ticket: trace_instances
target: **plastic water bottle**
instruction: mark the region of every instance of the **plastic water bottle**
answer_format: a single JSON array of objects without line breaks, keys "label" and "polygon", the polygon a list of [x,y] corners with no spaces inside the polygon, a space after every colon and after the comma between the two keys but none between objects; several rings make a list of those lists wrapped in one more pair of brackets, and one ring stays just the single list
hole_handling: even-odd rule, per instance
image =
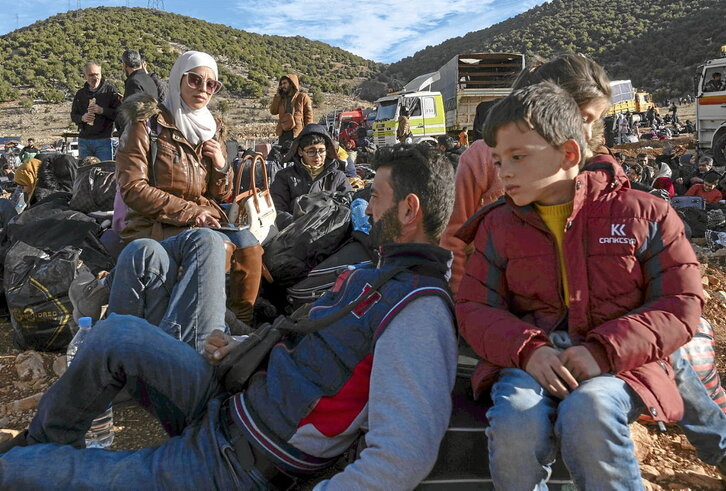
[{"label": "plastic water bottle", "polygon": [[361,198],[356,198],[351,204],[351,218],[353,226],[353,229],[368,234],[371,227],[369,220],[369,217],[364,213],[368,205],[367,201]]},{"label": "plastic water bottle", "polygon": [[[87,448],[105,448],[111,445],[114,439],[113,418],[113,411],[110,403],[108,408],[100,415],[94,419],[90,428],[86,434],[85,439]],[[79,347],[85,340],[91,328],[93,321],[91,317],[83,317],[78,319],[78,330],[68,346],[67,351],[67,365],[70,366],[77,352]]]},{"label": "plastic water bottle", "polygon": [[17,215],[18,214],[22,213],[25,209],[27,205],[24,194],[21,191],[17,197],[17,201],[15,205],[15,209]]}]

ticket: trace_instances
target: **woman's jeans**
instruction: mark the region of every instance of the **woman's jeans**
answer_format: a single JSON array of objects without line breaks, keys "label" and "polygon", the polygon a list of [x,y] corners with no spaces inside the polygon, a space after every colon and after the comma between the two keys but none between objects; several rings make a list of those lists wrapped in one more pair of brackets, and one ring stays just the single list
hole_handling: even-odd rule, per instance
[{"label": "woman's jeans", "polygon": [[225,330],[225,258],[222,234],[205,228],[189,230],[161,242],[150,239],[137,239],[128,244],[121,253],[113,273],[109,301],[109,312],[132,315],[145,319],[175,338],[187,343],[199,352],[203,351],[205,339],[215,329]]}]

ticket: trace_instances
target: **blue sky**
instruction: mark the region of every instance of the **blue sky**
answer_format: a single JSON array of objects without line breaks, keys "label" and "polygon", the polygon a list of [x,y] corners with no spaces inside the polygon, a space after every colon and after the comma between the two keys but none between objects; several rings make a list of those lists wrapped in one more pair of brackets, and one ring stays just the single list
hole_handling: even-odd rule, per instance
[{"label": "blue sky", "polygon": [[[357,0],[348,2],[337,0],[162,0],[165,10],[176,13],[257,33],[284,35],[299,35],[331,44],[372,60],[387,63],[395,62],[429,45],[435,45],[447,39],[490,26],[544,2],[540,0]],[[70,9],[109,6],[146,7],[150,0],[108,0],[104,1],[82,0],[2,0],[3,14],[0,18],[0,35]]]}]

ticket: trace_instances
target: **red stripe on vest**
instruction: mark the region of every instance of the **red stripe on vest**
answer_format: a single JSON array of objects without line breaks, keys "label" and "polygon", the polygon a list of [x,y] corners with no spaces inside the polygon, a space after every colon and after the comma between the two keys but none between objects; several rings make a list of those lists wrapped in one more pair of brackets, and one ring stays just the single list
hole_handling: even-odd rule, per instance
[{"label": "red stripe on vest", "polygon": [[356,365],[350,378],[342,388],[335,395],[321,398],[310,413],[298,423],[298,428],[310,424],[327,437],[334,437],[345,431],[359,415],[368,402],[370,378],[372,367],[373,356],[369,354]]}]

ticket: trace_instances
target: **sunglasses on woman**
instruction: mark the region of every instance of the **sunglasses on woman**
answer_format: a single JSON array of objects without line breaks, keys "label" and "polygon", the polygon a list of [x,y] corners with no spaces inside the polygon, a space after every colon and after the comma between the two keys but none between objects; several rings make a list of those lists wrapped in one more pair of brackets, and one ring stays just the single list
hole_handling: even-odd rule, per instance
[{"label": "sunglasses on woman", "polygon": [[217,80],[205,78],[194,72],[186,72],[182,75],[186,77],[187,83],[190,88],[197,90],[203,90],[210,94],[217,94],[222,88],[222,83]]}]

